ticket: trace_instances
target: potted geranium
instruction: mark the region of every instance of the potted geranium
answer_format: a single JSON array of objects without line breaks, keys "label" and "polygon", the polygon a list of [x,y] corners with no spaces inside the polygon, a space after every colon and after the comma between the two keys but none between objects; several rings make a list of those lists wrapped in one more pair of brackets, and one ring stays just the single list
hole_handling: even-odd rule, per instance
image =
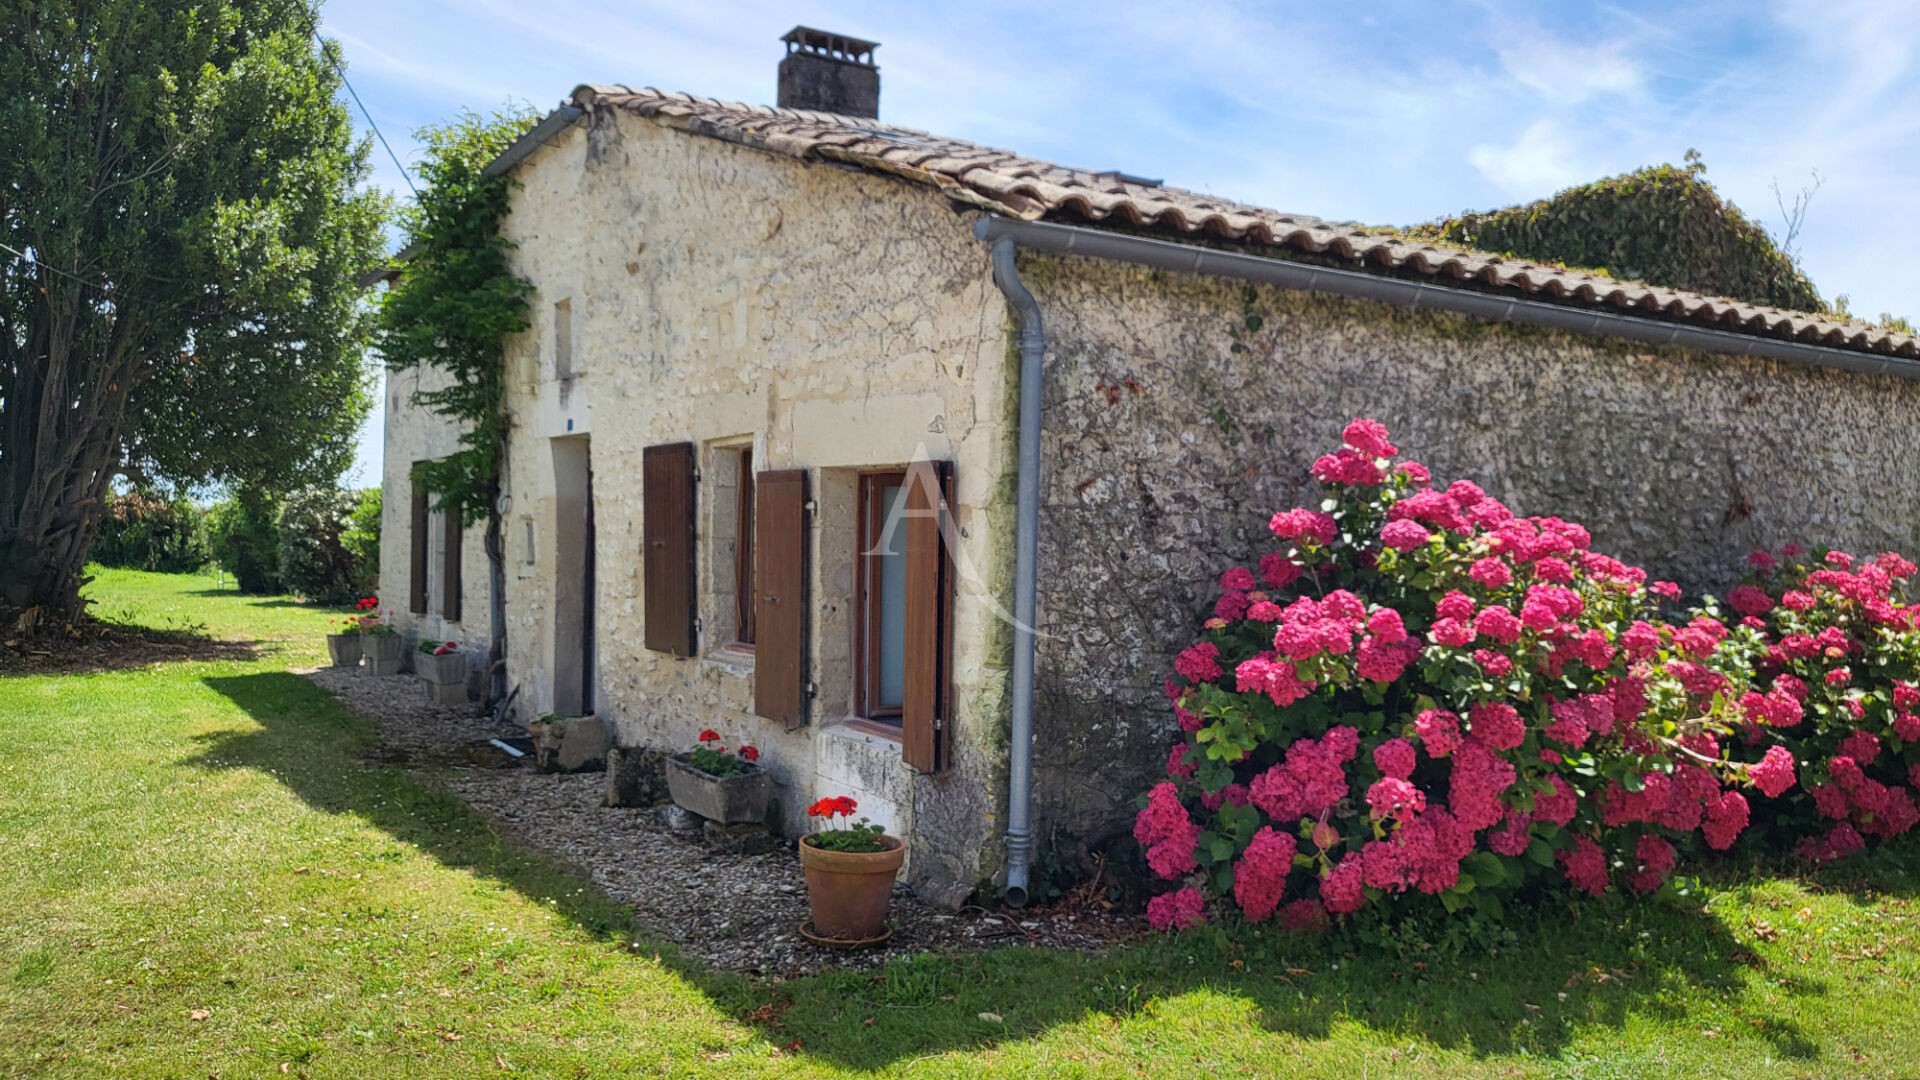
[{"label": "potted geranium", "polygon": [[453,641],[432,641],[422,640],[417,647],[415,661],[416,673],[426,682],[429,696],[437,704],[461,704],[468,700],[468,684],[470,665],[467,657]]},{"label": "potted geranium", "polygon": [[718,733],[711,728],[701,731],[695,749],[668,758],[667,776],[669,791],[676,804],[707,819],[725,823],[764,821],[771,796],[771,777],[756,764],[760,753],[753,745],[742,745],[735,752],[724,745]]},{"label": "potted geranium", "polygon": [[378,611],[379,601],[377,597],[367,597],[356,604],[366,613],[358,617],[361,626],[362,652],[366,660],[369,673],[373,675],[397,675],[403,670],[405,659],[404,641],[393,626],[387,624]]},{"label": "potted geranium", "polygon": [[342,620],[340,630],[327,634],[327,645],[332,666],[339,668],[358,667],[362,654],[362,637],[369,627],[378,624],[377,598],[367,597],[356,602],[355,607],[357,614]]},{"label": "potted geranium", "polygon": [[[887,922],[892,886],[906,854],[903,842],[866,819],[852,820],[858,804],[852,797],[839,796],[820,799],[807,810],[810,818],[820,819],[826,827],[802,837],[797,849],[804,868],[813,920],[801,928],[803,935],[816,943],[839,947],[853,947],[880,943],[892,934]],[[846,820],[837,827],[833,824],[836,818]]]}]

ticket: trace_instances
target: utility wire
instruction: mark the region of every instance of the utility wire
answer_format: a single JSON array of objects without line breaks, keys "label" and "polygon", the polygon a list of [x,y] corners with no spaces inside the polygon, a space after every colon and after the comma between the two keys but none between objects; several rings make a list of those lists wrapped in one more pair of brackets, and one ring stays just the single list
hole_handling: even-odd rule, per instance
[{"label": "utility wire", "polygon": [[110,286],[82,277],[41,261],[26,253],[1,242],[0,249],[12,254],[25,263],[43,269],[81,284],[109,293],[115,292]]},{"label": "utility wire", "polygon": [[348,79],[338,61],[334,59],[333,66],[343,85],[368,122],[374,134],[406,181],[417,201],[419,193],[410,174],[390,145]]}]

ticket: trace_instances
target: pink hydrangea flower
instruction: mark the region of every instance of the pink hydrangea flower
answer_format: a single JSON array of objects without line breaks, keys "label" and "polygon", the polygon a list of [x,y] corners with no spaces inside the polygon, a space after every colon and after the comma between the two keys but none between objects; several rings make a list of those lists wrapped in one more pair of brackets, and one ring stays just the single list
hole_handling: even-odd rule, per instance
[{"label": "pink hydrangea flower", "polygon": [[1343,442],[1356,450],[1373,458],[1390,458],[1397,455],[1398,449],[1390,442],[1387,428],[1378,421],[1368,418],[1356,418],[1348,423],[1342,433]]},{"label": "pink hydrangea flower", "polygon": [[1568,880],[1576,887],[1596,897],[1603,895],[1608,885],[1607,859],[1601,849],[1590,839],[1584,836],[1576,838],[1574,847],[1570,850],[1561,850],[1556,857],[1561,862]]},{"label": "pink hydrangea flower", "polygon": [[1360,857],[1354,854],[1348,854],[1321,879],[1319,890],[1321,899],[1327,911],[1332,914],[1347,914],[1358,910],[1365,903],[1365,896]]},{"label": "pink hydrangea flower", "polygon": [[1484,702],[1474,705],[1469,711],[1470,730],[1474,737],[1491,749],[1498,751],[1514,750],[1525,740],[1526,728],[1516,709],[1506,702]]},{"label": "pink hydrangea flower", "polygon": [[1387,548],[1402,552],[1414,550],[1428,544],[1432,534],[1427,527],[1411,520],[1402,519],[1386,523],[1380,533],[1382,544]]},{"label": "pink hydrangea flower", "polygon": [[1175,659],[1175,671],[1192,682],[1209,682],[1219,678],[1222,673],[1218,660],[1220,653],[1218,646],[1210,642],[1202,642],[1186,648]]},{"label": "pink hydrangea flower", "polygon": [[1149,901],[1147,911],[1149,924],[1155,931],[1172,932],[1199,925],[1204,922],[1204,898],[1197,888],[1189,886],[1176,891],[1155,896]]},{"label": "pink hydrangea flower", "polygon": [[1410,777],[1417,764],[1417,754],[1411,743],[1401,738],[1391,738],[1377,745],[1372,752],[1373,762],[1386,776],[1404,780]]},{"label": "pink hydrangea flower", "polygon": [[1174,745],[1171,749],[1166,767],[1167,775],[1171,778],[1183,779],[1192,777],[1198,767],[1187,759],[1189,750],[1192,749],[1189,744],[1182,742]]},{"label": "pink hydrangea flower", "polygon": [[1738,792],[1728,791],[1706,803],[1706,818],[1702,831],[1710,848],[1723,851],[1729,849],[1749,822],[1750,809],[1745,797]]},{"label": "pink hydrangea flower", "polygon": [[1250,922],[1260,922],[1271,916],[1282,897],[1297,845],[1295,836],[1262,826],[1255,834],[1247,849],[1235,865],[1233,893],[1236,901]]},{"label": "pink hydrangea flower", "polygon": [[1279,917],[1281,926],[1284,930],[1295,933],[1318,933],[1328,928],[1329,921],[1326,909],[1320,901],[1308,898],[1301,898],[1287,904],[1281,909]]},{"label": "pink hydrangea flower", "polygon": [[1323,546],[1332,544],[1338,536],[1338,525],[1329,514],[1300,507],[1275,514],[1270,521],[1270,530],[1279,538],[1298,541],[1304,544]]},{"label": "pink hydrangea flower", "polygon": [[1426,795],[1408,780],[1387,776],[1371,785],[1366,792],[1366,800],[1376,820],[1390,818],[1404,822],[1427,807]]},{"label": "pink hydrangea flower", "polygon": [[1136,817],[1134,837],[1146,850],[1148,863],[1155,873],[1166,879],[1175,879],[1197,868],[1194,853],[1201,832],[1179,800],[1177,790],[1171,782],[1160,782],[1150,791],[1148,804]]},{"label": "pink hydrangea flower", "polygon": [[1763,616],[1774,607],[1774,600],[1765,590],[1753,585],[1743,584],[1734,587],[1728,591],[1727,600],[1729,606],[1742,615],[1753,616]]},{"label": "pink hydrangea flower", "polygon": [[1518,640],[1524,628],[1521,620],[1505,607],[1497,605],[1490,605],[1481,609],[1474,618],[1473,627],[1478,634],[1498,644],[1511,644]]},{"label": "pink hydrangea flower", "polygon": [[1219,585],[1221,589],[1243,591],[1252,590],[1257,585],[1252,572],[1243,567],[1234,567],[1225,571],[1220,578]]},{"label": "pink hydrangea flower", "polygon": [[1487,557],[1476,560],[1469,569],[1469,577],[1476,583],[1488,590],[1497,590],[1511,583],[1513,576],[1512,571],[1503,560],[1493,557]]},{"label": "pink hydrangea flower", "polygon": [[1420,712],[1415,720],[1415,731],[1431,757],[1438,759],[1446,758],[1461,744],[1462,738],[1458,718],[1453,713],[1437,709],[1431,709]]}]

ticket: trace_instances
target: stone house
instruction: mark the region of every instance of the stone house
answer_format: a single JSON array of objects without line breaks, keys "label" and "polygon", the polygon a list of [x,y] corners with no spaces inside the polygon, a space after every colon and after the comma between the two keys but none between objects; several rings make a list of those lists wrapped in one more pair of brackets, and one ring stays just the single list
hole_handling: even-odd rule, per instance
[{"label": "stone house", "polygon": [[[519,716],[596,713],[623,744],[683,749],[703,727],[761,748],[791,833],[815,797],[845,793],[910,844],[909,882],[935,903],[1003,892],[1017,904],[1049,872],[1126,835],[1135,799],[1161,767],[1172,728],[1160,682],[1211,601],[1220,569],[1252,561],[1269,514],[1310,494],[1307,467],[1352,416],[1375,416],[1439,476],[1470,476],[1523,513],[1555,513],[1588,523],[1597,544],[1697,589],[1724,584],[1748,547],[1796,538],[1866,549],[1919,549],[1920,341],[1858,325],[1406,241],[1394,235],[1236,204],[1121,173],[1073,169],[878,121],[871,43],[796,30],[775,109],[617,86],[585,86],[496,162],[518,182],[507,227],[518,271],[535,285],[534,327],[511,343],[502,630]],[[385,593],[413,598],[410,631],[482,645],[491,631],[478,529],[461,538],[406,496],[408,464],[452,449],[453,434],[406,404],[413,375],[395,375],[388,404]]]}]

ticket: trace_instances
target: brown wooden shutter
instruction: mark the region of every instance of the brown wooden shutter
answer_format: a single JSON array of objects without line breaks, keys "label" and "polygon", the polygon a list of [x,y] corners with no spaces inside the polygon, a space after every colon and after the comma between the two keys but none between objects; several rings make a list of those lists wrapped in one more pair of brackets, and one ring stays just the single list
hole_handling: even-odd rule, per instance
[{"label": "brown wooden shutter", "polygon": [[695,654],[695,557],[694,446],[691,442],[647,446],[643,452],[643,577],[646,648],[684,658]]},{"label": "brown wooden shutter", "polygon": [[429,510],[428,493],[416,477],[410,480],[412,498],[410,531],[409,610],[415,614],[426,614],[428,606],[429,540]]},{"label": "brown wooden shutter", "polygon": [[948,763],[948,711],[950,699],[951,609],[953,558],[943,542],[950,516],[952,468],[946,463],[931,463],[933,468],[917,467],[909,470],[905,495],[906,519],[904,646],[902,717],[903,760],[917,769],[930,772],[944,769]]},{"label": "brown wooden shutter", "polygon": [[465,529],[461,509],[458,505],[447,504],[442,507],[443,528],[442,613],[444,619],[453,622],[461,622],[463,607],[462,544]]},{"label": "brown wooden shutter", "polygon": [[755,475],[754,555],[755,559],[755,713],[794,728],[806,722],[806,641],[810,615],[806,575],[808,529],[806,470],[766,471]]}]

